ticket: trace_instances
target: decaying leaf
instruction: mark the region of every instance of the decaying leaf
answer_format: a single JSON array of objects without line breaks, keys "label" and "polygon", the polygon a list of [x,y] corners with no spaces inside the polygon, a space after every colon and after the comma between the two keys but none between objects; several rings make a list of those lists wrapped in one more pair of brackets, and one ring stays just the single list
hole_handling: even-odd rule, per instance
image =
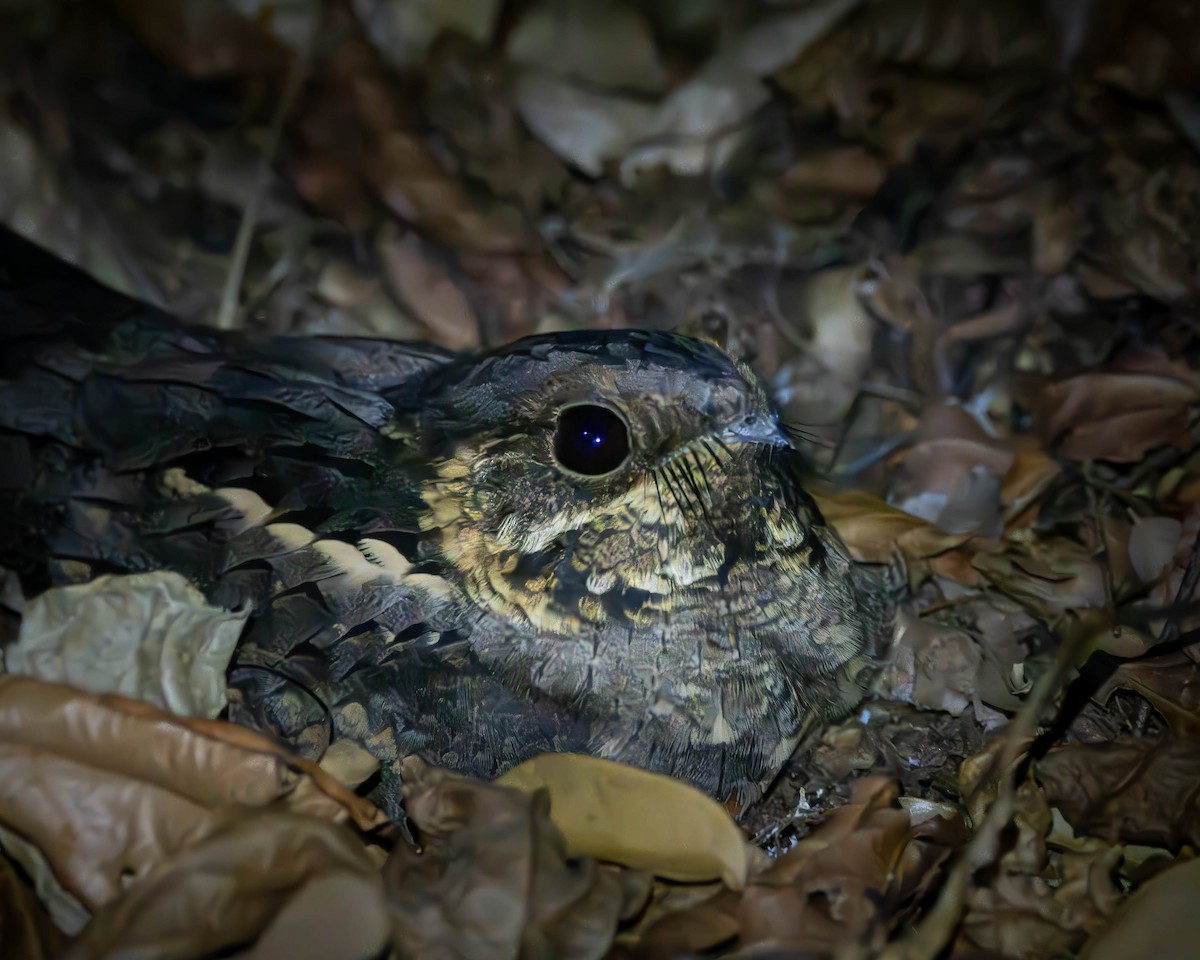
[{"label": "decaying leaf", "polygon": [[870,495],[859,493],[839,493],[834,495],[814,494],[824,517],[837,531],[857,561],[869,563],[888,563],[897,550],[912,559],[925,559],[959,547],[972,538],[968,533],[946,533],[927,521],[892,507]]},{"label": "decaying leaf", "polygon": [[1200,860],[1194,859],[1178,864],[1152,879],[1137,891],[1116,915],[1112,923],[1097,933],[1080,954],[1083,960],[1116,960],[1136,956],[1153,957],[1157,960],[1185,960],[1195,955],[1197,944],[1200,940],[1200,915],[1195,908],[1200,892]]},{"label": "decaying leaf", "polygon": [[92,911],[113,900],[129,882],[147,876],[161,863],[221,828],[231,815],[272,806],[336,823],[349,820],[370,829],[386,820],[373,805],[353,795],[317,767],[292,756],[262,736],[222,722],[173,717],[147,704],[110,695],[98,696],[22,677],[0,676],[0,822],[41,848],[62,886]]},{"label": "decaying leaf", "polygon": [[836,955],[840,950],[882,942],[887,925],[897,921],[933,880],[936,868],[963,833],[959,818],[934,816],[919,822],[897,804],[898,789],[887,778],[873,777],[857,782],[850,802],[834,811],[814,832],[777,860],[771,869],[751,881],[740,895],[727,891],[695,907],[666,917],[645,931],[640,956],[653,957],[683,956],[718,946],[737,934],[737,946],[770,945],[814,956]]},{"label": "decaying leaf", "polygon": [[32,891],[18,874],[14,865],[0,849],[0,944],[5,956],[25,960],[50,960],[60,955],[64,938]]},{"label": "decaying leaf", "polygon": [[513,788],[466,779],[411,758],[404,763],[406,808],[425,850],[420,855],[405,847],[397,848],[383,870],[397,939],[408,957],[552,956],[566,958],[599,958],[607,952],[619,921],[640,909],[650,889],[647,878],[604,867],[590,859],[570,859],[561,834],[549,818],[547,793],[526,794]]},{"label": "decaying leaf", "polygon": [[897,615],[897,629],[887,663],[877,683],[892,697],[923,707],[944,710],[957,716],[972,705],[983,656],[977,644],[966,632],[919,619],[904,611]]},{"label": "decaying leaf", "polygon": [[568,856],[591,856],[678,881],[699,882],[720,878],[732,889],[742,889],[758,854],[723,807],[685,782],[603,759],[573,754],[543,754],[514,767],[496,782],[532,793],[543,790],[548,793],[551,820],[563,835]]},{"label": "decaying leaf", "polygon": [[4,665],[8,672],[66,684],[94,693],[114,693],[146,700],[176,714],[214,718],[225,706],[225,671],[250,610],[234,612],[210,605],[200,591],[179,574],[167,570],[123,576],[103,576],[84,584],[55,587],[36,596],[26,605],[17,642],[4,651]]},{"label": "decaying leaf", "polygon": [[258,960],[274,957],[319,958],[334,955],[352,960],[365,960],[377,956],[388,940],[390,931],[377,863],[348,829],[326,820],[284,812],[271,812],[231,819],[163,861],[122,894],[100,906],[87,930],[64,953],[66,960],[96,960],[137,955],[195,960],[216,954]]},{"label": "decaying leaf", "polygon": [[1087,548],[1063,537],[1023,543],[1010,543],[1002,554],[977,554],[971,562],[996,588],[1047,617],[1056,618],[1070,610],[1105,606],[1107,599],[1103,569]]},{"label": "decaying leaf", "polygon": [[1011,830],[1016,836],[1003,847],[985,882],[977,883],[971,891],[959,938],[960,956],[972,956],[969,947],[1006,956],[1031,957],[1044,960],[1073,955],[1086,938],[1103,924],[1120,894],[1113,875],[1120,850],[1106,846],[1075,855],[1052,852],[1047,846],[1054,819],[1044,799],[1028,780],[1018,788]]},{"label": "decaying leaf", "polygon": [[1060,808],[1075,830],[1117,842],[1144,843],[1174,848],[1183,841],[1194,846],[1200,839],[1200,754],[1194,734],[1191,738],[1168,736],[1161,738],[1124,737],[1106,744],[1071,744],[1054,751],[1038,764],[1038,776],[1052,802]]},{"label": "decaying leaf", "polygon": [[476,348],[479,344],[479,325],[467,299],[446,271],[431,262],[418,237],[411,233],[402,237],[381,237],[378,249],[386,280],[424,326],[433,333],[433,339],[453,349]]},{"label": "decaying leaf", "polygon": [[1187,431],[1187,408],[1200,397],[1200,379],[1183,361],[1171,361],[1161,353],[1151,352],[1143,354],[1129,354],[1113,364],[1109,371],[1093,371],[1043,386],[1038,401],[1041,414],[1040,431],[1048,443],[1055,444],[1062,457],[1074,460],[1105,460],[1126,463],[1141,459],[1150,449],[1170,443],[1184,448],[1190,443]]},{"label": "decaying leaf", "polygon": [[1105,702],[1120,688],[1138,693],[1166,720],[1165,728],[1154,734],[1120,734],[1109,742],[1065,744],[1051,751],[1035,768],[1049,801],[1058,807],[1077,832],[1123,843],[1141,843],[1176,849],[1182,844],[1200,847],[1200,723],[1195,692],[1200,686],[1200,665],[1186,656],[1169,653],[1158,670],[1153,659],[1124,663],[1097,695]]}]

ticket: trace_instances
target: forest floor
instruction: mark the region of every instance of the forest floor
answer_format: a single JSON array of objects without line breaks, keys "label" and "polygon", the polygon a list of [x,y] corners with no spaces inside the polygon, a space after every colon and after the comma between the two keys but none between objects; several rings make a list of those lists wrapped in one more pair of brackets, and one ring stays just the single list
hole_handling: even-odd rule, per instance
[{"label": "forest floor", "polygon": [[[551,798],[410,764],[409,813],[421,850],[354,790],[370,763],[350,749],[307,764],[241,728],[15,675],[0,676],[0,957],[471,957],[1042,958],[1200,955],[1200,550],[1200,337],[1200,5],[1172,2],[962,4],[951,0],[813,0],[806,2],[515,0],[115,0],[91,5],[10,0],[0,5],[0,219],[116,287],[192,321],[263,335],[335,333],[419,339],[468,350],[540,331],[637,325],[711,336],[750,361],[812,445],[822,507],[859,561],[901,569],[910,582],[889,653],[863,706],[801,747],[768,797],[740,820],[683,785],[579,761],[541,771]],[[599,831],[571,821],[553,798],[604,781]]]}]

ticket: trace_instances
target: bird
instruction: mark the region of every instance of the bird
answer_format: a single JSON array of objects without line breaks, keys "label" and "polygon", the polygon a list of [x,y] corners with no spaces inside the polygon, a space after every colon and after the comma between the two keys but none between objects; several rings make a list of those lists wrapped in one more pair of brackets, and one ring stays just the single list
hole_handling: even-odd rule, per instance
[{"label": "bird", "polygon": [[249,613],[228,669],[227,718],[277,737],[304,755],[318,757],[336,740],[349,739],[379,758],[384,799],[399,804],[399,760],[413,754],[464,774],[490,777],[546,751],[590,753],[684,779],[717,798],[762,792],[813,723],[851,710],[884,634],[889,608],[877,577],[853,562],[807,490],[811,471],[755,372],[711,342],[661,330],[603,329],[535,335],[486,351],[464,352],[380,339],[326,336],[259,339],[190,325],[106,287],[6,229],[0,235],[0,560],[28,594],[101,575],[172,569],[186,577],[212,604]]}]

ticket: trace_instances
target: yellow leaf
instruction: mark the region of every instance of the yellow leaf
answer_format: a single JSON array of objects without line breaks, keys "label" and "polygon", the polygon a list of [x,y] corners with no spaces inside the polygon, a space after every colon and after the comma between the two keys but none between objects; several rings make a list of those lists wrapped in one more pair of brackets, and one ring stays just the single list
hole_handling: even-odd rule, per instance
[{"label": "yellow leaf", "polygon": [[607,760],[575,754],[542,754],[517,766],[499,778],[499,783],[526,791],[548,790],[551,802],[551,819],[564,836],[570,856],[589,856],[646,871],[668,879],[691,882],[707,881],[719,878],[735,891],[743,887],[756,853],[725,809],[717,802],[682,781]]}]

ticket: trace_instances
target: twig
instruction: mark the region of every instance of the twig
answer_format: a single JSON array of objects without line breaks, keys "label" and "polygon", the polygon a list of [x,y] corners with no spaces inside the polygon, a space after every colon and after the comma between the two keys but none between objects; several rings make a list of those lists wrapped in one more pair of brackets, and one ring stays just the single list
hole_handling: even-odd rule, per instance
[{"label": "twig", "polygon": [[[1198,531],[1178,588],[1175,595],[1173,607],[1183,606],[1194,593],[1200,578],[1200,531]],[[1156,646],[1178,639],[1180,635],[1178,618],[1169,620],[1164,624],[1157,641]]]},{"label": "twig", "polygon": [[[1073,653],[1078,645],[1077,638],[1069,637],[1063,641],[1052,669],[1039,678],[1028,698],[1007,729],[1005,745],[991,772],[991,778],[1000,778],[997,797],[951,868],[934,905],[910,933],[888,945],[877,956],[877,960],[933,960],[944,952],[967,908],[966,901],[972,874],[994,861],[1000,834],[1013,817],[1016,794],[1016,760],[1033,737],[1041,709],[1061,687],[1063,678],[1074,665]],[[988,783],[988,777],[979,786]]]},{"label": "twig", "polygon": [[262,150],[253,190],[241,218],[215,324],[218,329],[230,330],[236,327],[240,293],[259,212],[269,181],[272,164],[277,153],[286,120],[309,69],[313,44],[322,15],[319,7],[314,13],[310,35],[290,62],[285,84],[275,109]]}]

